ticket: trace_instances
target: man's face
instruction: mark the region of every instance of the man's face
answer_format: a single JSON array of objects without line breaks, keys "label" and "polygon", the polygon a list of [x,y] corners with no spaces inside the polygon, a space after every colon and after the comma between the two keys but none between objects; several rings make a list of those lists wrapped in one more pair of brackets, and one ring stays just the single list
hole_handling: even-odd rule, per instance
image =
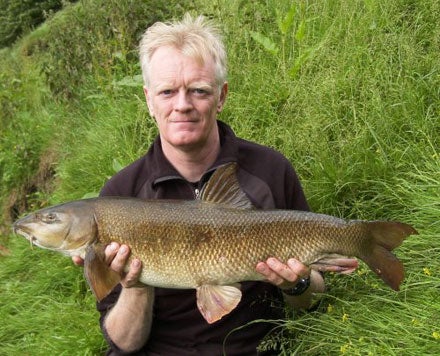
[{"label": "man's face", "polygon": [[149,76],[149,87],[144,89],[150,113],[156,120],[161,138],[163,143],[184,150],[193,150],[210,144],[214,135],[218,135],[216,121],[217,113],[221,111],[227,92],[227,84],[225,83],[220,91],[216,83],[214,65],[212,60],[207,61],[202,65],[192,58],[186,57],[176,49],[171,47],[161,47],[152,55]]}]

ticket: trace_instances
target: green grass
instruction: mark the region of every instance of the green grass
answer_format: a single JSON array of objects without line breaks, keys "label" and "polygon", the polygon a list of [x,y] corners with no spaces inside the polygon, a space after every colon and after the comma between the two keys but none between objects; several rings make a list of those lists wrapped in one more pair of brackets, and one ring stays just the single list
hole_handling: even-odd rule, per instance
[{"label": "green grass", "polygon": [[403,261],[406,269],[406,278],[398,293],[385,288],[382,282],[378,280],[363,263],[355,274],[348,276],[327,275],[328,292],[319,303],[318,311],[309,314],[292,316],[287,322],[278,323],[284,328],[281,340],[267,340],[268,347],[277,341],[284,347],[284,354],[329,355],[341,354],[352,355],[436,355],[440,349],[440,299],[439,295],[440,281],[440,266],[435,258],[440,252],[440,247],[436,243],[439,229],[440,197],[440,179],[435,180],[427,179],[428,175],[417,175],[418,182],[413,182],[410,187],[402,184],[398,190],[394,190],[400,198],[413,200],[415,209],[401,214],[407,221],[411,221],[419,230],[420,234],[416,236],[411,236],[397,252],[397,256]]},{"label": "green grass", "polygon": [[0,278],[1,282],[0,297],[0,313],[2,320],[0,327],[0,355],[46,355],[50,353],[59,355],[63,354],[94,355],[102,353],[104,344],[101,333],[97,322],[98,314],[94,307],[94,298],[88,290],[80,269],[73,266],[70,260],[57,254],[30,247],[29,243],[23,239],[16,237],[8,242],[8,246],[11,251],[10,256],[0,256]]},{"label": "green grass", "polygon": [[[0,52],[0,200],[6,233],[0,237],[0,244],[9,248],[10,256],[0,256],[0,354],[100,354],[104,347],[92,296],[87,290],[80,268],[74,267],[69,259],[49,252],[30,248],[26,242],[10,236],[11,211],[24,211],[96,193],[110,175],[145,152],[157,131],[147,112],[141,87],[136,85],[139,72],[136,55],[136,41],[145,24],[186,10],[214,17],[223,27],[229,55],[229,95],[221,119],[229,123],[239,136],[271,146],[283,152],[296,167],[313,210],[348,218],[400,220],[415,225],[420,235],[410,237],[396,252],[406,267],[406,278],[399,293],[391,291],[364,266],[350,276],[330,275],[326,277],[329,288],[315,312],[304,314],[289,313],[288,321],[277,323],[280,334],[262,343],[262,347],[276,346],[282,354],[329,355],[401,355],[440,354],[440,269],[438,239],[440,232],[440,40],[440,2],[419,0],[365,1],[264,1],[200,0],[193,4],[180,2],[180,7],[157,5],[153,13],[149,2],[106,1],[106,3],[83,1],[67,8],[13,47]],[[96,14],[92,25],[89,14]],[[73,43],[67,50],[65,42]]]}]

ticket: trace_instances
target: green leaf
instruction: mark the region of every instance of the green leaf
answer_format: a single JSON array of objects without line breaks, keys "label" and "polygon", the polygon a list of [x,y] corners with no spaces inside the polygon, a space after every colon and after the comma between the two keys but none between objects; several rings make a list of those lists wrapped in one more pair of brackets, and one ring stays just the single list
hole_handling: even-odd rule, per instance
[{"label": "green leaf", "polygon": [[299,42],[301,42],[305,35],[306,23],[307,22],[303,19],[299,25],[297,30],[295,34],[295,39]]},{"label": "green leaf", "polygon": [[259,44],[262,45],[265,50],[273,55],[277,54],[279,50],[276,44],[269,38],[257,32],[251,31],[250,34],[253,39]]},{"label": "green leaf", "polygon": [[281,21],[281,16],[278,16],[278,26],[280,31],[282,35],[286,35],[291,28],[296,14],[296,5],[294,2],[291,7],[283,19]]},{"label": "green leaf", "polygon": [[303,65],[315,51],[316,49],[315,47],[311,47],[313,48],[306,49],[302,54],[298,56],[294,62],[294,65],[290,68],[289,73],[289,74],[291,78],[295,78],[298,72],[301,68]]}]

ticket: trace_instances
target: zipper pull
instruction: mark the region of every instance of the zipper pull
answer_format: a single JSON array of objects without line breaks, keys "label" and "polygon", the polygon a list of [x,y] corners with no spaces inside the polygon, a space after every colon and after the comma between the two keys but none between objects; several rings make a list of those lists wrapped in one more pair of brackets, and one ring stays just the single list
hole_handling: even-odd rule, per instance
[{"label": "zipper pull", "polygon": [[200,192],[201,191],[197,188],[194,189],[195,197],[197,199],[198,199]]}]

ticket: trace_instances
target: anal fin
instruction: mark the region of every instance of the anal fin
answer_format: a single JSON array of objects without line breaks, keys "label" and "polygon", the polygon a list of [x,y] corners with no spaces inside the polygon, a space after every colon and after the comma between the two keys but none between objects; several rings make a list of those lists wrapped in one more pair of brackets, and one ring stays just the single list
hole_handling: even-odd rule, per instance
[{"label": "anal fin", "polygon": [[310,266],[314,270],[322,272],[335,272],[343,274],[347,274],[351,273],[357,269],[359,265],[358,260],[337,254],[329,254],[312,263]]}]

